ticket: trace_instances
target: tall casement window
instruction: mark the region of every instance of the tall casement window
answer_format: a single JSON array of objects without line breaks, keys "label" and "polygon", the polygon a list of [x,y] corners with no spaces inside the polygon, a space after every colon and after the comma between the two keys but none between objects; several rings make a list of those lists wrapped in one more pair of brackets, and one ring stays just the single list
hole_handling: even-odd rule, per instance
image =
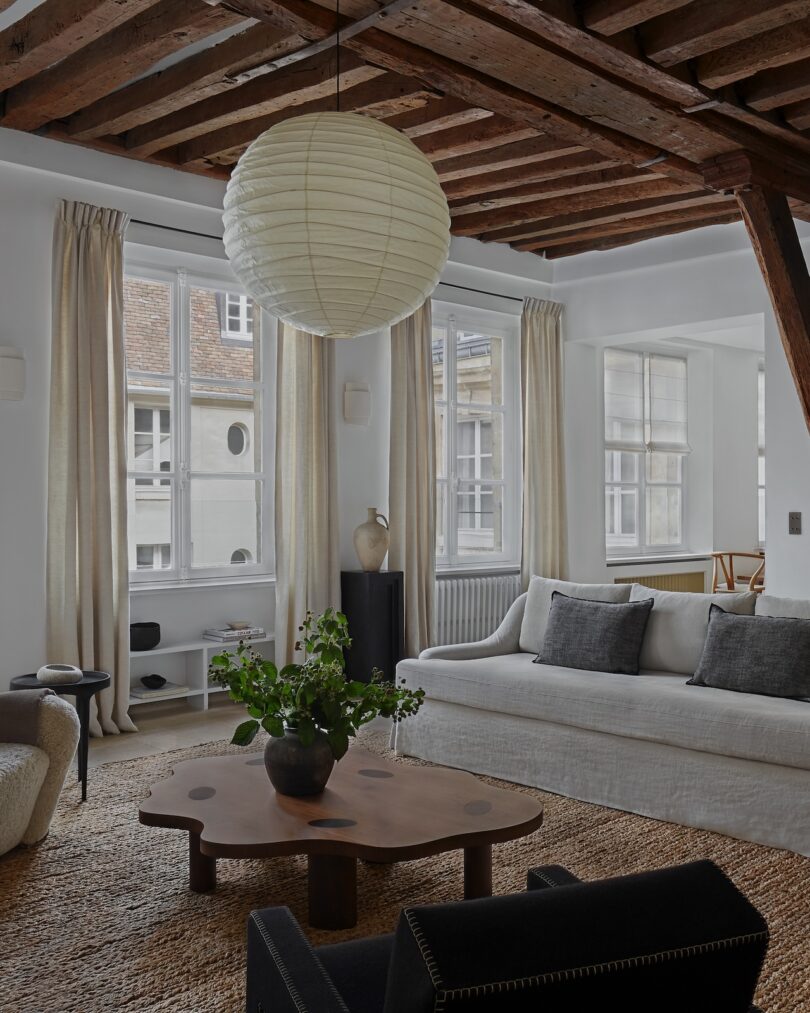
[{"label": "tall casement window", "polygon": [[518,560],[519,480],[519,426],[517,384],[518,326],[510,317],[465,311],[464,317],[434,308],[433,353],[437,475],[437,565],[444,567],[513,563]]},{"label": "tall casement window", "polygon": [[193,277],[184,271],[161,272],[131,268],[125,278],[124,309],[128,387],[128,515],[130,572],[132,582],[239,576],[269,572],[270,497],[268,493],[263,433],[264,390],[259,313],[241,292]]},{"label": "tall casement window", "polygon": [[605,452],[605,534],[607,555],[619,555],[670,552],[685,548],[684,511],[686,465],[689,448],[687,436],[687,359],[620,349],[606,349],[604,363]]},{"label": "tall casement window", "polygon": [[766,534],[765,485],[765,376],[764,369],[760,368],[758,372],[758,539],[760,547],[764,547]]}]

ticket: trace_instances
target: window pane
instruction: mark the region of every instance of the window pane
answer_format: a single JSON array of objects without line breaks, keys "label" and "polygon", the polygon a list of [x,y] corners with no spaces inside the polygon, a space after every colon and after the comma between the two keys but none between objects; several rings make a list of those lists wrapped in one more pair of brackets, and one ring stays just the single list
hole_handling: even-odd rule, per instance
[{"label": "window pane", "polygon": [[765,488],[758,488],[758,537],[760,545],[764,545],[766,536],[766,523],[765,500]]},{"label": "window pane", "polygon": [[[129,403],[127,440],[128,446],[128,467],[130,471],[147,472],[170,472],[172,468],[171,421],[172,415],[170,405],[171,396],[168,384],[149,381],[150,386],[135,386],[136,381],[130,383],[128,398]],[[138,478],[136,484],[144,486],[168,484],[168,479],[158,480]]]},{"label": "window pane", "polygon": [[436,474],[438,478],[442,478],[446,477],[445,449],[446,431],[446,417],[447,409],[443,407],[435,407],[434,412],[435,443],[436,465]]},{"label": "window pane", "polygon": [[642,354],[616,349],[606,349],[604,362],[605,438],[607,442],[629,443],[641,445],[643,441],[643,358]]},{"label": "window pane", "polygon": [[458,331],[456,345],[457,399],[459,405],[474,403],[499,405],[503,403],[503,339],[468,331]]},{"label": "window pane", "polygon": [[647,468],[647,481],[651,483],[680,483],[682,479],[682,470],[683,456],[679,454],[669,454],[657,452],[646,454]]},{"label": "window pane", "polygon": [[681,491],[680,487],[652,486],[647,489],[647,543],[652,546],[666,546],[679,545],[682,539],[681,530]]},{"label": "window pane", "polygon": [[605,455],[605,478],[607,482],[637,483],[639,479],[639,465],[640,453],[606,450]]},{"label": "window pane", "polygon": [[214,377],[250,381],[258,379],[259,356],[254,354],[256,323],[260,314],[248,316],[245,312],[234,318],[226,310],[227,293],[192,287],[189,292],[190,358],[192,375],[199,377]]},{"label": "window pane", "polygon": [[127,485],[128,521],[128,550],[130,570],[168,569],[171,565],[172,519],[172,490],[170,481],[166,480],[166,485],[149,483],[140,486],[135,479],[129,479]]},{"label": "window pane", "polygon": [[249,389],[219,388],[214,384],[195,383],[191,385],[191,470],[199,472],[228,473],[257,472],[261,470],[261,430],[259,422],[258,395]]},{"label": "window pane", "polygon": [[462,483],[457,493],[458,539],[458,555],[473,555],[503,552],[503,488],[499,486],[494,487],[479,483]]},{"label": "window pane", "polygon": [[124,297],[123,316],[127,369],[146,372],[171,373],[171,350],[170,341],[172,312],[171,295],[171,285],[162,282],[148,281],[129,277],[124,279]]},{"label": "window pane", "polygon": [[[247,480],[208,479],[193,479],[190,484],[191,507],[192,567],[239,566],[245,562],[258,560],[261,499],[261,483]],[[231,562],[236,552],[248,553],[243,562]]]},{"label": "window pane", "polygon": [[447,519],[447,484],[440,481],[437,485],[436,510],[436,556],[441,557],[446,556],[448,549],[446,541]]},{"label": "window pane", "polygon": [[651,355],[648,360],[649,380],[649,440],[653,443],[687,444],[687,364],[685,359]]},{"label": "window pane", "polygon": [[434,400],[440,401],[445,399],[445,354],[446,328],[442,326],[434,326],[432,332],[433,383],[434,387]]},{"label": "window pane", "polygon": [[758,444],[761,448],[765,446],[765,375],[763,370],[758,370]]},{"label": "window pane", "polygon": [[606,544],[609,549],[638,547],[638,489],[608,485],[605,490],[605,522]]},{"label": "window pane", "polygon": [[456,438],[457,474],[460,479],[487,479],[502,480],[504,476],[503,449],[503,415],[497,412],[457,409]]}]

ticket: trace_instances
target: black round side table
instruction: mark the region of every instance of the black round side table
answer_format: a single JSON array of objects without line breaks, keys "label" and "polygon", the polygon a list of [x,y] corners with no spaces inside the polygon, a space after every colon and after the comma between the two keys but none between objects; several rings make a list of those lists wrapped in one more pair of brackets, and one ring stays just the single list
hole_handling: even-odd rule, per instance
[{"label": "black round side table", "polygon": [[77,755],[78,778],[82,785],[82,802],[87,798],[87,767],[89,736],[89,707],[91,698],[97,693],[110,685],[110,675],[104,672],[92,671],[83,671],[83,677],[81,681],[69,684],[46,685],[38,680],[36,674],[21,675],[11,679],[10,688],[16,690],[48,688],[58,695],[75,696],[76,706],[80,722],[80,738]]}]

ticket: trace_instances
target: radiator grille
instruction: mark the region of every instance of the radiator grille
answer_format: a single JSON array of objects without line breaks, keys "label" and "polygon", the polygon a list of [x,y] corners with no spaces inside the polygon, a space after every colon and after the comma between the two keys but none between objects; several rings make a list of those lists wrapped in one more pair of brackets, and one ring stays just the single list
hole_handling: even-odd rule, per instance
[{"label": "radiator grille", "polygon": [[437,580],[437,645],[472,642],[485,638],[497,628],[509,607],[520,593],[520,578],[518,574],[478,577],[446,577]]},{"label": "radiator grille", "polygon": [[615,578],[614,583],[619,584],[637,583],[650,588],[659,590],[703,593],[706,589],[706,577],[703,571],[694,572],[631,576]]}]

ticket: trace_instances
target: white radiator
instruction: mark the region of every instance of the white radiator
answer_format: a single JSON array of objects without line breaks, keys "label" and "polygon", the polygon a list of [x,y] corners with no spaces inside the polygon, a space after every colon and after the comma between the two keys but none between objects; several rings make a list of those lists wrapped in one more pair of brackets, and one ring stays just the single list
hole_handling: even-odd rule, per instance
[{"label": "white radiator", "polygon": [[437,624],[437,645],[472,642],[483,639],[494,632],[512,603],[520,593],[520,578],[518,574],[475,577],[442,577],[437,580],[437,598],[436,602]]}]

